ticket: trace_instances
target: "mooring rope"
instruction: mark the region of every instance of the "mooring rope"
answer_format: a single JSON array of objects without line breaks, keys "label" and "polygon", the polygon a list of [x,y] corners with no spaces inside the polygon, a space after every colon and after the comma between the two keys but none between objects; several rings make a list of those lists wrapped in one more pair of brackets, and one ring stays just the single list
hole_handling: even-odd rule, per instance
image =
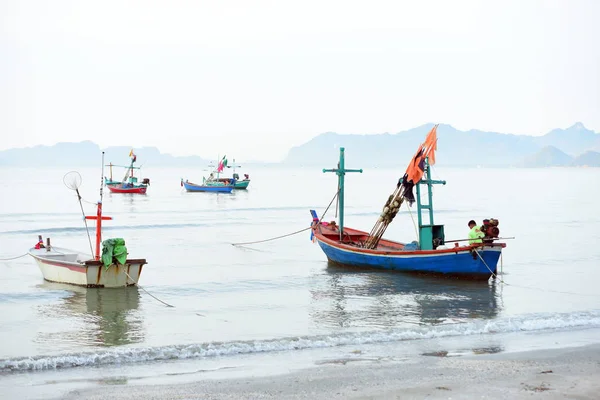
[{"label": "mooring rope", "polygon": [[24,254],[14,257],[6,258],[0,258],[0,261],[8,261],[18,259],[24,257],[28,255],[28,253],[24,253]]},{"label": "mooring rope", "polygon": [[[230,243],[234,246],[239,246],[243,245],[261,243],[279,239],[294,235],[308,230],[312,229],[312,225],[302,229],[288,234],[282,235],[275,237],[257,241],[238,243]],[[323,214],[318,220],[319,224],[323,219],[329,209],[338,195],[339,193],[339,189],[333,197]]]},{"label": "mooring rope", "polygon": [[[536,290],[551,293],[566,294],[582,296],[591,297],[600,297],[600,296],[594,294],[580,293],[561,291],[552,290],[530,286],[518,285],[511,283],[510,284],[504,281],[503,279],[499,278],[500,283],[509,286],[518,288]],[[473,249],[478,256],[495,278],[499,276],[493,272],[477,250]]]},{"label": "mooring rope", "polygon": [[124,269],[124,273],[133,281],[136,286],[140,288],[146,293],[158,301],[162,303],[168,307],[174,308],[174,306],[167,303],[161,300],[149,292],[143,287],[136,282],[135,281]]}]

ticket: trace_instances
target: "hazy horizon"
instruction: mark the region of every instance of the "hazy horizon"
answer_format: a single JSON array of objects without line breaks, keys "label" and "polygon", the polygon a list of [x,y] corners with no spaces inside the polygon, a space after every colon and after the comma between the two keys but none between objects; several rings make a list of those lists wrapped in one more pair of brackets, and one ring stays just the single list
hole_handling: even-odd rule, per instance
[{"label": "hazy horizon", "polygon": [[592,38],[600,36],[600,28],[595,20],[600,13],[600,3],[594,1],[550,2],[504,2],[500,6],[473,1],[451,2],[418,2],[375,1],[365,4],[337,1],[292,3],[235,1],[215,4],[188,2],[106,2],[100,3],[22,1],[0,3],[0,49],[4,57],[0,67],[0,150],[90,140],[104,148],[110,146],[152,146],[175,156],[197,155],[211,159],[226,151],[241,159],[280,161],[289,149],[323,133],[360,134],[395,133],[428,123],[445,123],[463,131],[468,129],[538,136],[556,128],[566,128],[581,120],[592,131],[600,132],[600,50]]}]

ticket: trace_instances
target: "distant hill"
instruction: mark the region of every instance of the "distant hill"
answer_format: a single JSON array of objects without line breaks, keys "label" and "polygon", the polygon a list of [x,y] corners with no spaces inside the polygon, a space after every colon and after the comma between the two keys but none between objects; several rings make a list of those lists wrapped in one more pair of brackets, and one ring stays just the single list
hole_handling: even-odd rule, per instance
[{"label": "distant hill", "polygon": [[[586,128],[579,122],[566,129],[555,129],[542,136],[516,135],[476,130],[462,131],[446,124],[440,124],[438,128],[437,166],[490,167],[579,165],[597,166],[596,158],[600,148],[600,134]],[[405,167],[434,124],[427,124],[395,134],[386,133],[369,135],[347,135],[330,132],[321,134],[302,145],[290,149],[281,165],[290,167],[304,165],[317,166],[321,168],[335,167],[339,156],[339,147],[346,147],[347,164],[349,168]],[[76,143],[58,143],[52,146],[38,146],[0,151],[0,166],[99,166],[102,149],[90,140]],[[197,156],[179,157],[161,153],[156,147],[133,148],[138,158],[137,166],[205,166],[210,162]],[[130,146],[105,148],[105,164],[127,165]]]},{"label": "distant hill", "polygon": [[557,148],[553,146],[546,146],[536,153],[525,158],[518,166],[529,167],[541,167],[564,166],[570,166],[573,162],[573,157],[570,156]]},{"label": "distant hill", "polygon": [[[76,143],[58,143],[52,146],[37,146],[25,148],[19,148],[0,151],[0,166],[99,166],[101,162],[101,148],[90,140]],[[168,166],[206,166],[209,162],[197,156],[179,157],[161,153],[156,147],[133,148],[137,158],[137,166],[143,165]],[[128,156],[132,147],[122,146],[118,147],[109,147],[105,149],[105,164],[112,163],[118,165],[128,165],[130,161]]]},{"label": "distant hill", "polygon": [[576,166],[600,167],[600,152],[594,151],[587,151],[574,159],[572,165]]},{"label": "distant hill", "polygon": [[[541,137],[507,134],[475,130],[461,131],[449,125],[440,124],[438,128],[438,146],[437,161],[438,165],[500,167],[523,165],[526,159],[535,155],[546,146],[551,146],[572,157],[600,146],[600,134],[585,128],[582,123],[577,123],[566,129],[556,129]],[[323,133],[304,144],[291,149],[283,162],[295,165],[316,165],[324,167],[335,165],[339,156],[338,147],[345,147],[349,167],[360,168],[364,167],[405,166],[434,124],[426,124],[415,128],[394,134],[358,135],[345,135],[332,132]]]}]

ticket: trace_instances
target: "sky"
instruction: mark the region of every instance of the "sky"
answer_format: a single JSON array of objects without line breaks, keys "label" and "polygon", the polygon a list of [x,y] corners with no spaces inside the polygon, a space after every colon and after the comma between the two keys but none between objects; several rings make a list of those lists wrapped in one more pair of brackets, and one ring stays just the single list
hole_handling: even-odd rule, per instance
[{"label": "sky", "polygon": [[0,0],[0,149],[89,140],[102,146],[157,146],[162,152],[177,155],[197,155],[213,159],[225,153],[239,160],[280,161],[290,148],[328,131],[346,134],[394,133],[428,123],[446,123],[463,130],[476,129],[507,133],[541,135],[555,128],[565,128],[581,120],[587,128],[600,132],[600,1],[376,1],[266,1],[262,0],[180,1],[62,1]]}]

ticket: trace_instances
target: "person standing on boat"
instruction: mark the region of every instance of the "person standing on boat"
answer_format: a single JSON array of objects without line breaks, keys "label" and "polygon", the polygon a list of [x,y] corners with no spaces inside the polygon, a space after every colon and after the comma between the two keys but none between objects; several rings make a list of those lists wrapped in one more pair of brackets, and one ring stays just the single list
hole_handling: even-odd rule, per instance
[{"label": "person standing on boat", "polygon": [[481,238],[485,236],[485,234],[481,231],[479,226],[477,226],[475,221],[474,220],[470,220],[468,224],[469,228],[470,228],[469,235],[469,244],[481,243],[483,242]]}]

